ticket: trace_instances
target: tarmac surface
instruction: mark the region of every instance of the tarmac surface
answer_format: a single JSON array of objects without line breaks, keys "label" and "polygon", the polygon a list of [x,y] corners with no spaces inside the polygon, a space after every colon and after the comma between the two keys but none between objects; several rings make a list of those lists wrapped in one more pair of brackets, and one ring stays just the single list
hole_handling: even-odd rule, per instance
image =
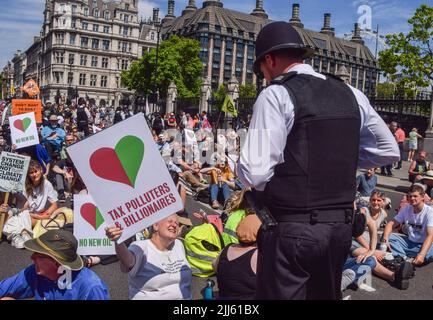
[{"label": "tarmac surface", "polygon": [[[410,279],[410,285],[408,290],[400,290],[394,287],[387,282],[374,276],[372,277],[371,286],[376,290],[373,292],[367,292],[360,289],[356,290],[348,289],[342,295],[346,297],[349,296],[353,300],[429,300],[433,299],[433,263],[421,268],[417,268],[416,273],[414,278]],[[403,161],[403,169],[399,170],[393,170],[394,177],[385,177],[378,175],[378,187],[386,192],[387,196],[391,198],[393,208],[389,212],[389,220],[395,215],[395,210],[410,184],[407,179],[408,163]],[[109,265],[99,265],[92,267],[92,270],[97,273],[110,289],[110,293],[111,299],[120,300],[128,299],[128,294],[127,275],[120,272],[119,262],[116,262]],[[31,253],[25,250],[18,250],[5,241],[0,243],[0,279],[12,276],[31,263],[30,257]],[[186,210],[190,215],[201,208],[206,212],[211,214],[216,212],[208,206],[194,201],[189,198],[186,206]],[[193,299],[202,299],[201,290],[205,287],[206,278],[199,278],[193,277]],[[193,224],[197,224],[198,221],[193,217],[191,217]],[[215,276],[211,278],[216,282]]]}]

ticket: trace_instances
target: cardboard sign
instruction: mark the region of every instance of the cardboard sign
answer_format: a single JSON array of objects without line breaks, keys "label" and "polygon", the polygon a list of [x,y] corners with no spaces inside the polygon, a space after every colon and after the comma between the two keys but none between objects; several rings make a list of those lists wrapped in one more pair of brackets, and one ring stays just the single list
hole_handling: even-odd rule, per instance
[{"label": "cardboard sign", "polygon": [[36,82],[32,79],[30,79],[30,80],[26,82],[26,84],[20,89],[25,92],[31,97],[37,96],[40,92],[40,90]]},{"label": "cardboard sign", "polygon": [[19,115],[25,113],[34,112],[37,124],[38,123],[42,123],[42,105],[41,100],[23,99],[13,99],[12,102],[12,115]]},{"label": "cardboard sign", "polygon": [[78,242],[78,248],[77,253],[80,255],[109,255],[116,254],[115,251],[114,244],[105,236],[105,228],[108,226],[96,205],[90,195],[74,195],[74,235]]},{"label": "cardboard sign", "polygon": [[30,161],[30,157],[20,155],[6,152],[2,152],[0,156],[0,192],[22,192],[25,188],[25,182]]},{"label": "cardboard sign", "polygon": [[67,150],[77,169],[104,218],[110,226],[117,226],[123,229],[123,233],[118,242],[122,242],[149,226],[182,209],[183,205],[181,199],[164,162],[158,150],[142,113],[140,113],[81,141],[68,147]]},{"label": "cardboard sign", "polygon": [[11,133],[11,138],[12,144],[16,145],[18,149],[29,146],[39,144],[39,139],[35,117],[33,112],[23,114],[9,117],[9,121]]}]

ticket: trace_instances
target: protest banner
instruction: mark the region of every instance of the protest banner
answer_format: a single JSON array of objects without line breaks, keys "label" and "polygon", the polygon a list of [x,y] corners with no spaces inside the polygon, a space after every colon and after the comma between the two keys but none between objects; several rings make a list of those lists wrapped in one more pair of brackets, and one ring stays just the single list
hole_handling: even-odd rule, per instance
[{"label": "protest banner", "polygon": [[26,84],[20,89],[24,92],[27,93],[29,97],[33,97],[38,95],[40,92],[40,90],[36,82],[32,79],[31,79],[26,82]]},{"label": "protest banner", "polygon": [[105,236],[105,227],[108,226],[96,205],[90,195],[74,195],[74,235],[78,242],[78,248],[77,253],[80,255],[109,255],[116,254],[115,251],[114,244]]},{"label": "protest banner", "polygon": [[13,99],[12,102],[12,115],[17,115],[25,113],[34,112],[37,124],[38,123],[42,123],[42,105],[41,100],[23,99]]},{"label": "protest banner", "polygon": [[2,152],[0,156],[0,192],[22,192],[24,188],[27,172],[30,161],[30,157],[20,155],[12,153],[6,152]]},{"label": "protest banner", "polygon": [[9,121],[11,133],[11,138],[12,144],[15,144],[17,149],[33,145],[39,144],[39,139],[34,112],[29,112],[31,113],[27,113],[9,117]]},{"label": "protest banner", "polygon": [[183,204],[171,177],[154,141],[143,114],[140,113],[81,141],[68,147],[67,150],[73,162],[104,218],[110,226],[116,226],[123,229],[122,237],[117,241],[120,243],[151,225],[174,213],[179,211],[183,208]]}]

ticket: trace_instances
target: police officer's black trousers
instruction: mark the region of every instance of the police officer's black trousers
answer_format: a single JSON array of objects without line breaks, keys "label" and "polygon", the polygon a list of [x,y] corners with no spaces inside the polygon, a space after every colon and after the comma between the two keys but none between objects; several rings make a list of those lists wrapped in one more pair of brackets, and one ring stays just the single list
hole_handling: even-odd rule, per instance
[{"label": "police officer's black trousers", "polygon": [[276,228],[269,230],[260,229],[258,236],[258,247],[257,288],[256,299],[317,300],[321,299],[332,300],[341,299],[341,281],[343,265],[348,256],[351,244],[352,234],[351,224],[339,223],[318,223],[313,225],[308,223],[279,222]]}]

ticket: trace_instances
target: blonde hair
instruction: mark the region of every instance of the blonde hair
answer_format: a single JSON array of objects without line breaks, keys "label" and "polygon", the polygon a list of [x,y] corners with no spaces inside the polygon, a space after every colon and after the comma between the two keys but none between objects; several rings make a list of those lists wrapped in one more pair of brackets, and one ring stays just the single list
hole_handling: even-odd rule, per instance
[{"label": "blonde hair", "polygon": [[245,193],[250,190],[246,189],[242,189],[241,191],[235,191],[228,200],[227,202],[226,209],[226,213],[229,214],[232,212],[239,210],[245,210],[247,215],[251,214],[255,214],[255,213],[250,207],[244,197]]}]

